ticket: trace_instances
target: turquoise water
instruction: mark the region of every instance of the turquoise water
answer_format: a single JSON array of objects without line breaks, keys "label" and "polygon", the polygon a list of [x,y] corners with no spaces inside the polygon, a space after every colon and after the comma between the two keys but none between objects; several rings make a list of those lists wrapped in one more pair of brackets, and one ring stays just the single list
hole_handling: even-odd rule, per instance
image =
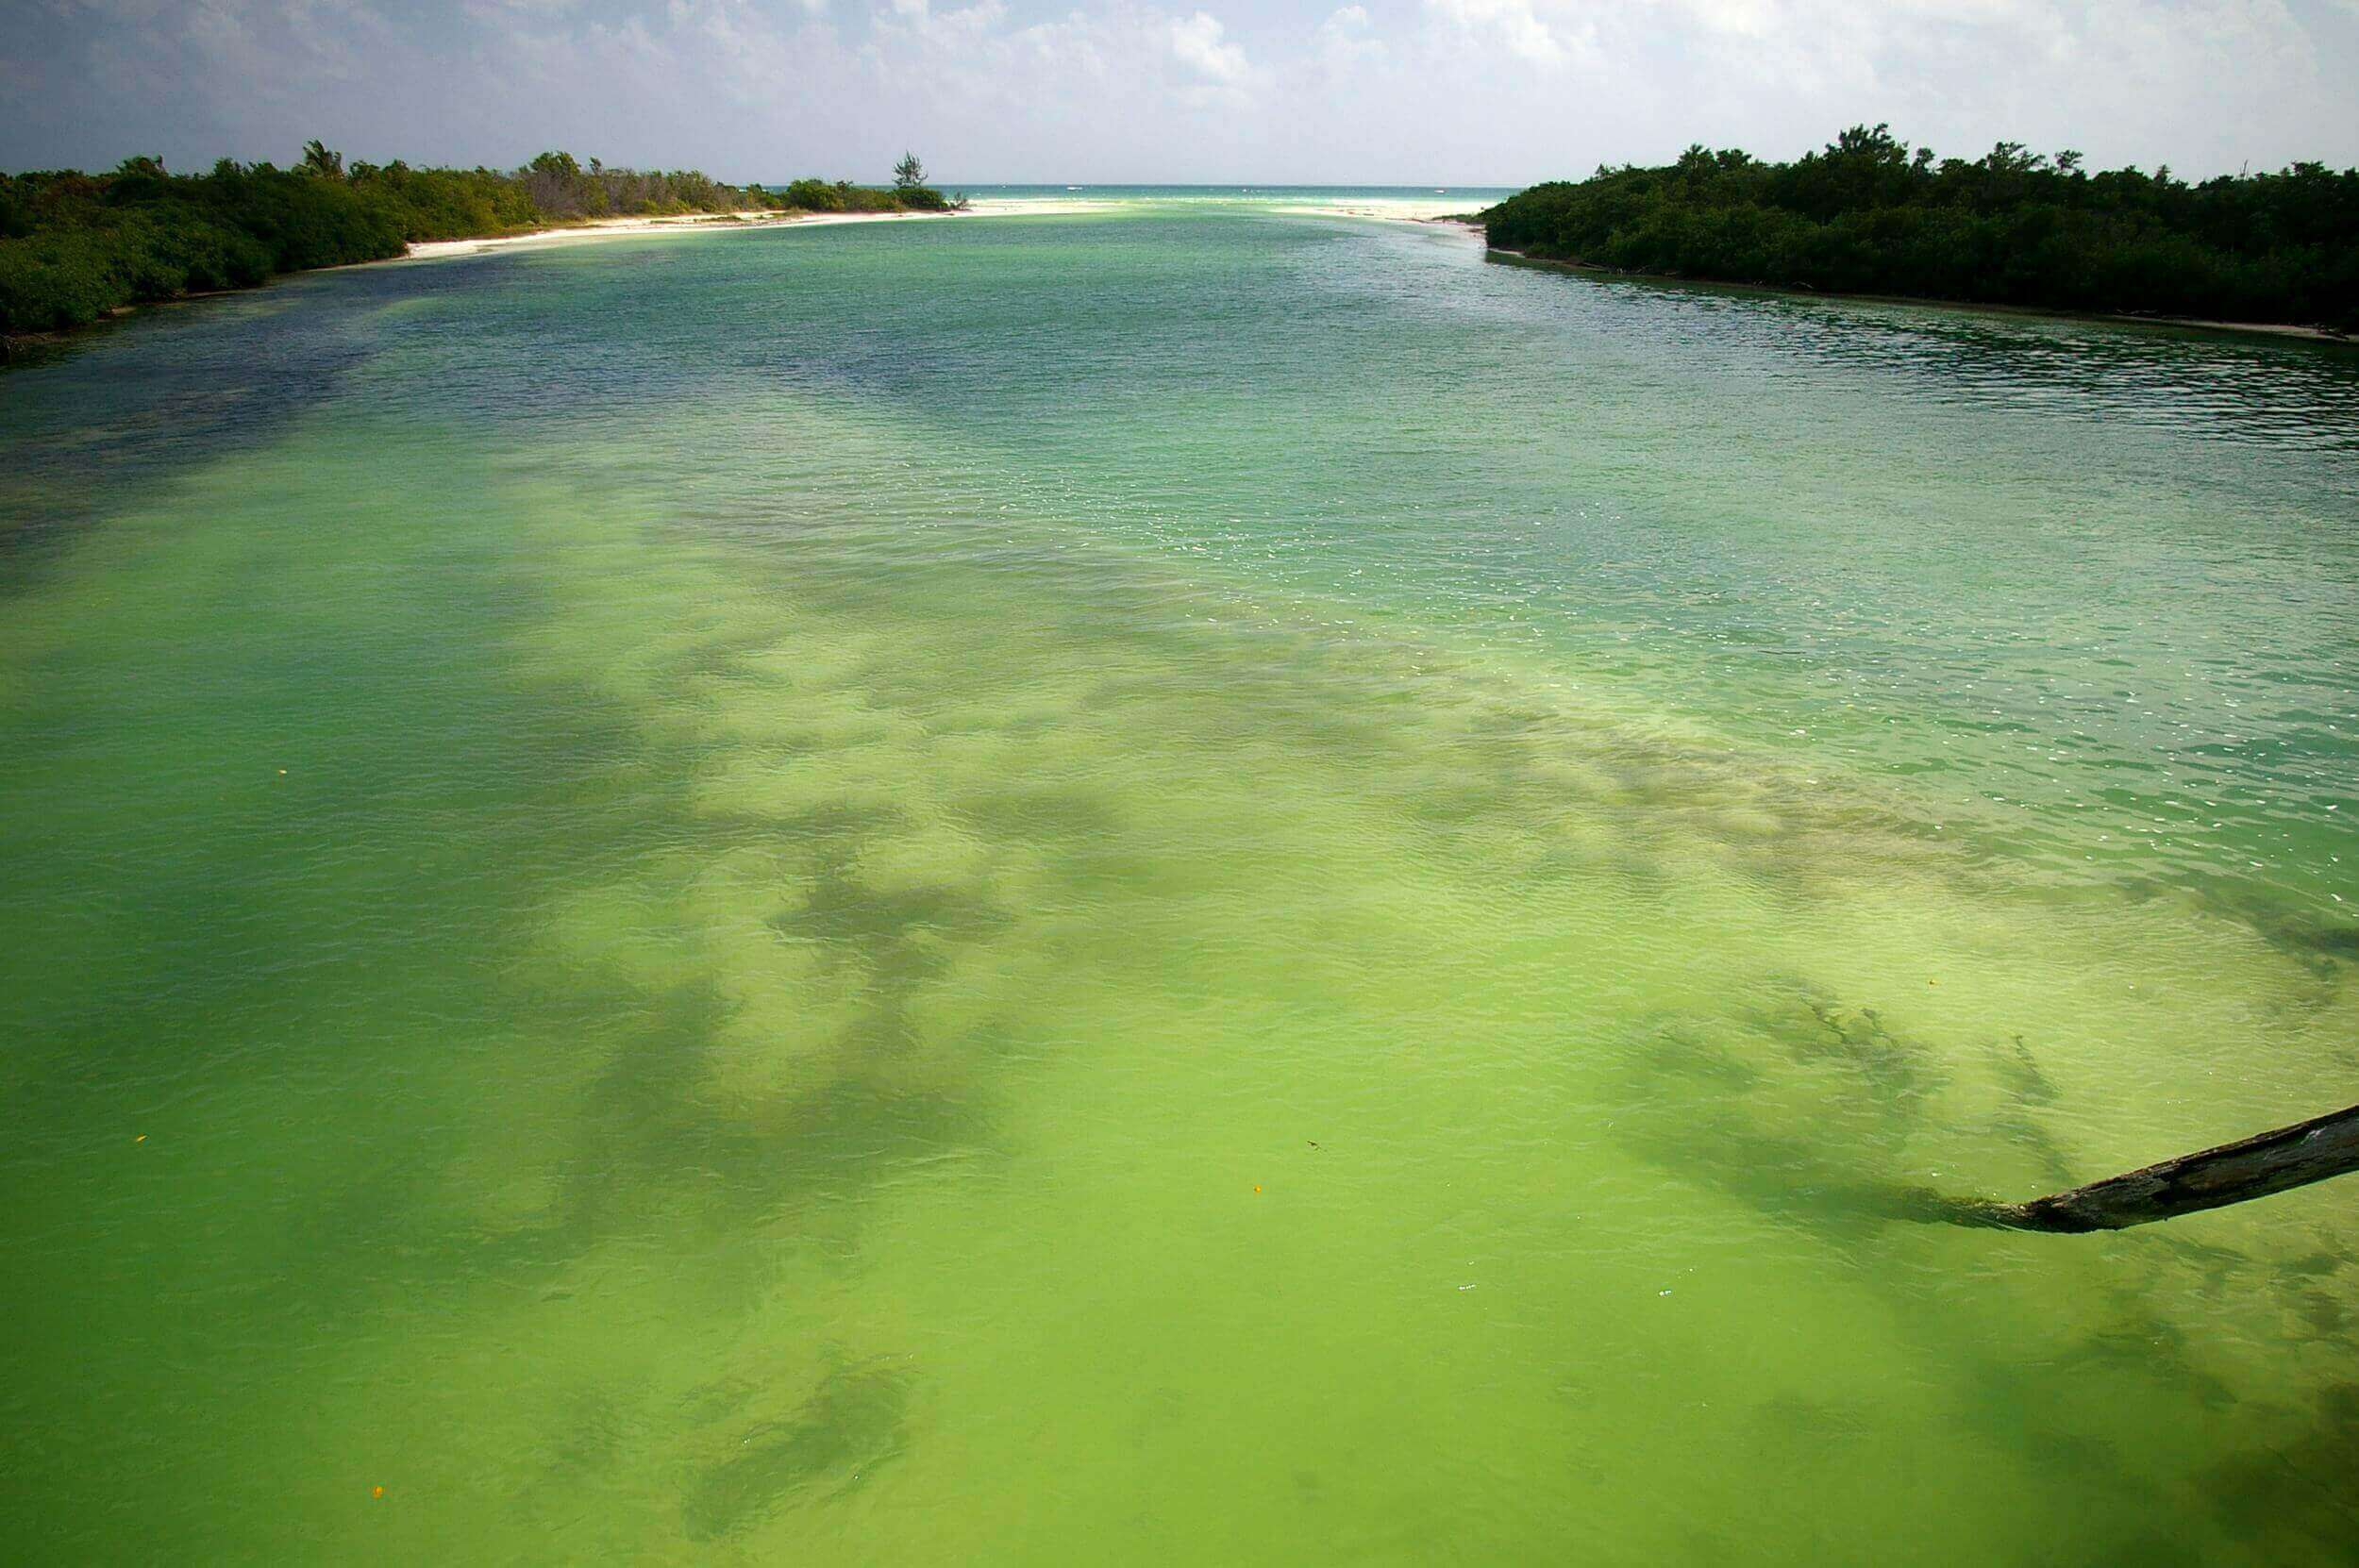
[{"label": "turquoise water", "polygon": [[1522,189],[1515,186],[1448,186],[1179,185],[962,184],[945,181],[943,188],[979,202],[1030,202],[1150,205],[1166,217],[1190,206],[1215,205],[1231,208],[1315,207],[1347,213],[1366,209],[1412,209],[1414,215],[1471,212],[1497,204]]},{"label": "turquoise water", "polygon": [[1090,214],[658,237],[324,275],[139,320],[0,387],[0,1218],[11,1332],[0,1343],[0,1555],[18,1561],[2346,1561],[2359,1494],[2359,1182],[2104,1238],[2040,1238],[1894,1222],[1896,1188],[2022,1196],[2349,1103],[2359,1070],[2359,361],[2343,350],[2053,321],[1605,282],[1490,262],[1460,233],[1242,205],[1134,201]]}]

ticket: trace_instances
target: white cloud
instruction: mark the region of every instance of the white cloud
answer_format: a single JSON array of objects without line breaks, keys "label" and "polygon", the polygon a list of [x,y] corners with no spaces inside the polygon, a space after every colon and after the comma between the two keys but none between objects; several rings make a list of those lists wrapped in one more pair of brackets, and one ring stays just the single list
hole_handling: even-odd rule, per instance
[{"label": "white cloud", "polygon": [[1546,67],[1561,66],[1590,53],[1591,27],[1567,17],[1554,24],[1542,18],[1534,0],[1425,0],[1428,12],[1448,29],[1468,37],[1495,41],[1512,55],[1531,64]]},{"label": "white cloud", "polygon": [[1335,9],[1323,21],[1313,36],[1313,48],[1319,66],[1330,80],[1379,68],[1389,56],[1388,44],[1375,33],[1373,18],[1364,6],[1354,3]]},{"label": "white cloud", "polygon": [[1888,121],[1904,139],[1971,157],[2001,138],[2197,175],[2311,158],[2359,163],[2358,0],[1418,0],[1413,5],[1352,0],[1305,18],[1270,0],[82,0],[51,8],[32,37],[0,27],[0,166],[109,165],[129,152],[159,152],[175,167],[201,166],[220,155],[286,160],[313,134],[359,158],[508,163],[555,144],[620,161],[700,164],[726,177],[881,176],[905,145],[954,178],[1498,181],[1582,172],[1599,162],[1666,158],[1693,140],[1787,158],[1858,122]]},{"label": "white cloud", "polygon": [[1251,75],[1251,68],[1243,50],[1237,44],[1224,41],[1224,25],[1208,12],[1198,10],[1189,17],[1170,23],[1171,48],[1181,61],[1213,81],[1229,85],[1241,85]]}]

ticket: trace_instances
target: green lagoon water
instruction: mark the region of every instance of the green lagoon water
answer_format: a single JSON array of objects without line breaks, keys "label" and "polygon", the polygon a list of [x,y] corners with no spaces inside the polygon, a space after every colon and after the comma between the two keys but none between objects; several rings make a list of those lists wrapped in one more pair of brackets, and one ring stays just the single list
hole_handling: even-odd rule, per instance
[{"label": "green lagoon water", "polygon": [[0,383],[0,1549],[8,1562],[2349,1563],[2359,1537],[2359,1181],[2105,1238],[2020,1237],[1890,1220],[1897,1188],[2023,1196],[2351,1102],[2359,1059],[2359,359],[2345,351],[2024,318],[1618,284],[1489,262],[1460,234],[1248,207],[1137,201],[1092,214],[645,239],[325,275],[147,318]]}]

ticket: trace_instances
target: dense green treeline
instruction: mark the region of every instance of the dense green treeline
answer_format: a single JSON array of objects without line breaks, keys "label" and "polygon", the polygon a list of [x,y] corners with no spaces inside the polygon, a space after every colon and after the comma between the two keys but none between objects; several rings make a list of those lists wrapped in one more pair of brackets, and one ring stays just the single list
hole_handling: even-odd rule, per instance
[{"label": "dense green treeline", "polygon": [[829,183],[809,178],[797,180],[785,187],[779,196],[790,209],[816,212],[962,211],[967,207],[966,197],[949,198],[929,184],[925,167],[913,153],[905,154],[896,164],[892,188],[859,187],[844,181]]},{"label": "dense green treeline", "polygon": [[931,187],[916,185],[883,188],[855,186],[844,181],[827,182],[815,179],[799,179],[787,185],[778,196],[790,209],[816,212],[944,211],[959,209],[964,199],[953,200]]},{"label": "dense green treeline", "polygon": [[155,158],[136,158],[102,175],[68,171],[0,176],[0,337],[79,326],[125,305],[259,283],[280,273],[398,256],[410,242],[494,236],[602,217],[734,212],[789,206],[822,211],[945,210],[955,205],[932,188],[912,181],[890,190],[798,180],[782,197],[758,186],[730,186],[699,173],[617,170],[552,151],[511,172],[353,163],[314,141],[294,169],[222,160],[204,175],[171,175]]},{"label": "dense green treeline", "polygon": [[1826,148],[1790,163],[1764,163],[1740,151],[1691,147],[1671,166],[1600,168],[1589,180],[1539,184],[1481,214],[1491,245],[1540,257],[1644,273],[1851,292],[1901,294],[1975,302],[2359,329],[2359,172],[2300,162],[2278,174],[2218,177],[2197,184],[2133,169],[2087,173],[2077,152],[2044,158],[2010,142],[1971,162],[1908,147],[1882,126],[1850,128]]}]

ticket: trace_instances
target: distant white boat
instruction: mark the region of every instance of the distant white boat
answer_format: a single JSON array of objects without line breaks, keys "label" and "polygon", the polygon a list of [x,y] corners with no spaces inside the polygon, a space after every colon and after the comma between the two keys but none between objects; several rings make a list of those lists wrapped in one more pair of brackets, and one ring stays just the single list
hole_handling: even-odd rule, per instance
[{"label": "distant white boat", "polygon": [[1084,188],[1076,185],[1068,185],[1064,188],[1069,192],[1078,192]]}]

